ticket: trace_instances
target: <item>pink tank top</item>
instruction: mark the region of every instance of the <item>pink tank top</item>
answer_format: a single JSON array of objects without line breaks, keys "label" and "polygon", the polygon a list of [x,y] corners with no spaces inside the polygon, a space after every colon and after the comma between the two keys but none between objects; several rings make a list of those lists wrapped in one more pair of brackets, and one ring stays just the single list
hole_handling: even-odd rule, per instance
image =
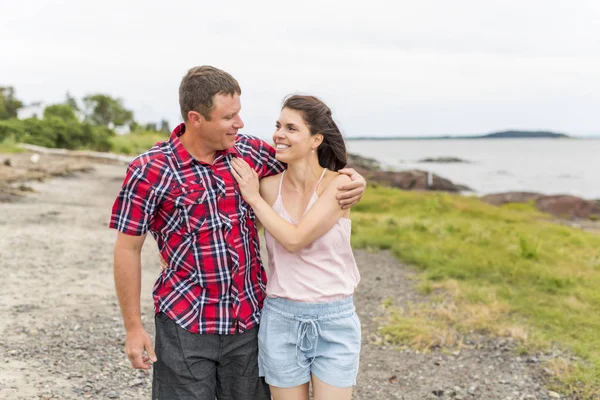
[{"label": "pink tank top", "polygon": [[[296,253],[290,253],[265,230],[266,245],[269,257],[269,268],[266,294],[270,297],[279,297],[302,302],[327,302],[341,299],[352,295],[360,279],[360,275],[353,255],[350,243],[351,221],[347,218],[340,218],[329,231],[309,245]],[[281,192],[284,172],[281,177],[277,198],[272,208],[283,218],[293,224],[297,224],[284,209]],[[312,207],[318,198],[315,190],[304,214]],[[326,168],[318,181],[317,188],[325,174]]]}]

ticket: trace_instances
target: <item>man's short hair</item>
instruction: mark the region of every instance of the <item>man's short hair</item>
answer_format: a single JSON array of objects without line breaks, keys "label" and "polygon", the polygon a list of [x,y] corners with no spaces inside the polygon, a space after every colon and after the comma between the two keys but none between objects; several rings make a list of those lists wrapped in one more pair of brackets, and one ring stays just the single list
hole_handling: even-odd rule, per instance
[{"label": "man's short hair", "polygon": [[184,121],[188,121],[188,111],[198,111],[206,120],[210,120],[210,113],[213,107],[213,98],[216,94],[241,95],[241,89],[238,83],[229,73],[211,66],[199,66],[190,69],[186,75],[182,79],[179,90],[179,100],[181,112]]}]

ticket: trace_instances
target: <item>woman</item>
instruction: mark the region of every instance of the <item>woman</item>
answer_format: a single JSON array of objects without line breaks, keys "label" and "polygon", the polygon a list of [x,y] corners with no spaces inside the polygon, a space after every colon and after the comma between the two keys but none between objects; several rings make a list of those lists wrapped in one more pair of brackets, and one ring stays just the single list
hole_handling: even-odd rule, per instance
[{"label": "woman", "polygon": [[241,159],[234,159],[232,172],[239,185],[242,195],[264,227],[270,267],[259,333],[259,373],[271,387],[274,400],[309,399],[309,384],[312,380],[314,400],[350,399],[358,371],[361,336],[360,323],[356,314],[352,296],[360,278],[350,245],[350,230],[349,209],[341,209],[336,198],[339,186],[350,179],[336,172],[345,166],[347,153],[342,135],[332,118],[330,109],[316,97],[295,95],[285,99],[273,138],[275,143],[277,159],[288,164],[287,172],[258,181],[257,174]]}]

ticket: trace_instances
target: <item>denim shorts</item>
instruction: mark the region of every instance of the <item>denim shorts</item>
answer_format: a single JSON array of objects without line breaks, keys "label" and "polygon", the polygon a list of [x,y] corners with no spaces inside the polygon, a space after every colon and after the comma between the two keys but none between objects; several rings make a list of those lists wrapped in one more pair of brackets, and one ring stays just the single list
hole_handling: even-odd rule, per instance
[{"label": "denim shorts", "polygon": [[312,374],[333,387],[346,388],[355,385],[358,371],[361,342],[361,327],[351,296],[342,300],[323,303],[314,303],[298,302],[280,298],[266,298],[263,309],[258,336],[259,350],[258,360],[260,376],[264,376],[269,385],[282,388],[290,388],[309,382]]}]

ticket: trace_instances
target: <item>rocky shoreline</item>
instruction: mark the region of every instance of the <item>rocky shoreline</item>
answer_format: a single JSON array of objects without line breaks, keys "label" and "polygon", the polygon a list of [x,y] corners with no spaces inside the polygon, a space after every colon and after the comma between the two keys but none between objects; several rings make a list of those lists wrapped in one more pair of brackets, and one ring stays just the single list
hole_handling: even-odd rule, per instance
[{"label": "rocky shoreline", "polygon": [[[0,202],[16,201],[31,189],[22,183],[29,181],[40,181],[57,176],[67,176],[76,172],[88,171],[93,163],[123,163],[126,157],[101,159],[96,153],[90,155],[86,153],[64,154],[41,154],[37,153],[0,154]],[[454,193],[471,193],[471,188],[427,171],[419,170],[391,171],[382,169],[377,160],[353,154],[349,154],[348,166],[354,168],[365,177],[370,184],[387,186],[405,190],[442,191]],[[494,205],[500,205],[508,203],[533,203],[541,211],[565,220],[581,220],[600,221],[600,200],[590,200],[568,195],[548,195],[532,192],[504,192],[481,196],[482,200]]]},{"label": "rocky shoreline", "polygon": [[[458,193],[473,191],[469,187],[456,183],[432,173],[420,170],[388,171],[382,169],[377,160],[352,154],[349,157],[348,165],[354,168],[367,178],[369,183],[393,187],[405,190],[442,191]],[[495,205],[501,205],[509,203],[533,203],[541,211],[561,219],[574,220],[589,220],[596,221],[600,220],[600,199],[594,200],[588,200],[576,196],[557,194],[559,195],[548,195],[532,192],[504,192],[486,195],[481,197],[483,201]]]}]

